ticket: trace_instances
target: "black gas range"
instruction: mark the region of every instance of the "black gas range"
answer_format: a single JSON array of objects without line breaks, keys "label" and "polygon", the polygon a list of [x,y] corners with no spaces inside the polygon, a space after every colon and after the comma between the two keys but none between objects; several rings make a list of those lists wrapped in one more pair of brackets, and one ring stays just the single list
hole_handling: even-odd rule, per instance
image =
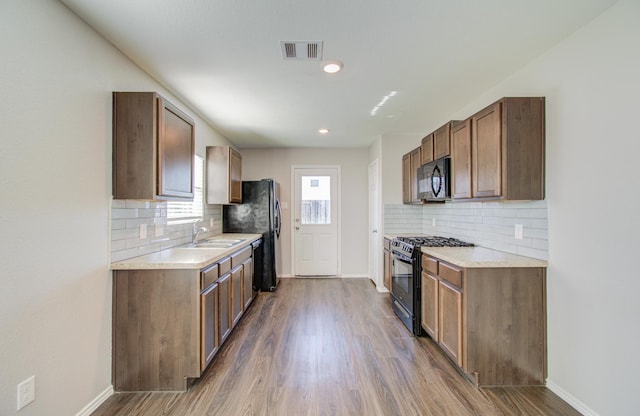
[{"label": "black gas range", "polygon": [[391,291],[393,298],[393,307],[394,311],[408,329],[415,335],[421,335],[420,316],[420,300],[421,246],[434,247],[471,247],[475,245],[453,238],[435,236],[409,236],[405,237],[397,237],[391,241],[392,267],[392,286]]}]

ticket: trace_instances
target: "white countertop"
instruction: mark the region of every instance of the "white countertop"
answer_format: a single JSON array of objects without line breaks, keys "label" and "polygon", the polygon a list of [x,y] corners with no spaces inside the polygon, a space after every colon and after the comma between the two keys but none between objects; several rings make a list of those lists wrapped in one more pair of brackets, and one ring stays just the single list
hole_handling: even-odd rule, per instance
[{"label": "white countertop", "polygon": [[246,239],[241,244],[228,248],[191,248],[184,246],[180,246],[164,250],[146,255],[111,263],[110,269],[115,270],[167,269],[200,269],[221,259],[252,243],[263,236],[260,234],[251,234],[227,233],[210,238],[213,239],[229,238],[242,239]]},{"label": "white countertop", "polygon": [[460,267],[471,268],[485,268],[528,267],[547,267],[547,261],[513,254],[477,246],[475,247],[421,247],[421,252],[427,254]]}]

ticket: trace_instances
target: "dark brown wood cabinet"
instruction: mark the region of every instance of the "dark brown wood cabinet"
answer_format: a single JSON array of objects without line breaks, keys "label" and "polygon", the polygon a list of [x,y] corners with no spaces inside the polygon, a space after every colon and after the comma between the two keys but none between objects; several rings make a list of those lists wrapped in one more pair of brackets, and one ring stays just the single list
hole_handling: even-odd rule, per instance
[{"label": "dark brown wood cabinet", "polygon": [[242,315],[244,309],[243,298],[243,265],[241,264],[234,268],[231,272],[231,316],[232,326],[235,326],[239,321]]},{"label": "dark brown wood cabinet", "polygon": [[249,257],[243,264],[243,284],[242,282],[243,290],[243,309],[246,310],[254,299],[253,282],[252,284],[254,270],[253,263],[253,259]]},{"label": "dark brown wood cabinet", "polygon": [[451,127],[454,122],[450,121],[432,133],[422,139],[421,144],[421,150],[422,164],[428,163],[446,156],[450,156],[451,152]]},{"label": "dark brown wood cabinet", "polygon": [[[245,268],[250,276],[253,262],[250,245],[200,270],[174,269],[113,270],[113,384],[116,391],[184,391],[187,387],[189,378],[198,378],[210,363],[222,344],[229,336],[250,303],[243,293]],[[249,296],[254,297],[251,290]]]},{"label": "dark brown wood cabinet", "polygon": [[195,146],[194,137],[195,123],[189,116],[154,92],[113,92],[113,193],[114,199],[164,200],[169,199],[193,199],[194,162]]},{"label": "dark brown wood cabinet", "polygon": [[421,166],[422,159],[421,154],[421,147],[418,147],[403,156],[402,163],[403,203],[414,204],[419,204],[423,202],[418,197],[417,168]]},{"label": "dark brown wood cabinet", "polygon": [[458,366],[463,366],[462,357],[462,290],[444,281],[440,280],[438,284],[439,314],[439,323],[438,327],[439,331],[438,338],[438,342],[442,348]]},{"label": "dark brown wood cabinet", "polygon": [[546,376],[546,314],[545,310],[546,272],[545,267],[458,267],[435,257],[423,254],[422,260],[421,295],[421,326],[473,383],[479,386],[506,385],[544,385]]},{"label": "dark brown wood cabinet", "polygon": [[391,262],[390,239],[384,237],[383,244],[383,284],[385,288],[391,291],[391,276],[392,272],[391,267],[392,263]]},{"label": "dark brown wood cabinet", "polygon": [[421,141],[421,163],[424,164],[428,163],[434,160],[434,134],[432,133],[423,138]]},{"label": "dark brown wood cabinet", "polygon": [[[505,200],[537,200],[544,199],[545,161],[544,155],[545,149],[545,102],[543,97],[506,97],[492,104],[470,117],[464,125],[459,124],[454,126],[452,136],[453,149],[452,164],[453,199],[471,198],[497,198]],[[469,180],[472,185],[470,191],[466,191]],[[470,153],[467,140],[470,136]],[[472,158],[467,162],[469,153]],[[471,167],[470,174],[467,166]]]},{"label": "dark brown wood cabinet", "polygon": [[218,284],[214,283],[206,288],[201,294],[201,371],[204,371],[213,358],[220,346],[219,329],[218,325],[219,303],[219,293]]},{"label": "dark brown wood cabinet", "polygon": [[471,119],[454,123],[452,127],[451,136],[452,153],[451,158],[452,199],[457,199],[472,198],[471,177]]},{"label": "dark brown wood cabinet", "polygon": [[242,203],[242,157],[240,153],[231,147],[227,146],[208,146],[206,149],[206,165],[207,169],[206,176],[206,198],[208,204],[221,204]]},{"label": "dark brown wood cabinet", "polygon": [[232,318],[232,313],[231,309],[232,305],[231,299],[232,293],[232,288],[231,273],[229,272],[219,278],[218,282],[219,290],[219,321],[218,319],[220,343],[222,343],[226,340],[230,333],[233,325]]},{"label": "dark brown wood cabinet", "polygon": [[438,279],[427,271],[423,271],[421,275],[421,326],[432,339],[437,342],[439,341],[439,331],[438,327],[439,319],[439,304],[438,283]]}]

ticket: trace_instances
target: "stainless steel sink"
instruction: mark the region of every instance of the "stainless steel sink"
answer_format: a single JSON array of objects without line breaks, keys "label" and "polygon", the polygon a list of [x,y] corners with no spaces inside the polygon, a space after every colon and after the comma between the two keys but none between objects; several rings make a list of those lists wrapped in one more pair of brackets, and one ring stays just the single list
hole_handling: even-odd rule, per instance
[{"label": "stainless steel sink", "polygon": [[190,244],[183,247],[184,248],[201,248],[216,249],[214,248],[223,249],[230,248],[241,243],[247,239],[221,239],[211,238],[213,239],[208,239],[194,244]]},{"label": "stainless steel sink", "polygon": [[246,240],[247,239],[236,239],[216,238],[213,238],[205,240],[208,243],[215,243],[228,244],[235,245],[240,243]]}]

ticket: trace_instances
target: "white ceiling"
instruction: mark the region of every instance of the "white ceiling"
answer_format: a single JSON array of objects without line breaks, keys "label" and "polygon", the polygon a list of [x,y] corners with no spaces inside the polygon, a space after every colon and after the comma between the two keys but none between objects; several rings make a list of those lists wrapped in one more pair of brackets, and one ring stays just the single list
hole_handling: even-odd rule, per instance
[{"label": "white ceiling", "polygon": [[[539,55],[613,4],[614,0],[293,0],[61,0],[66,5],[168,89],[194,108],[216,128],[239,147],[366,147],[380,135],[402,133],[416,134],[416,140],[445,122],[472,97],[476,96]],[[280,41],[324,41],[323,61],[340,60],[344,62],[344,70],[334,75],[324,74],[319,61],[292,61],[282,59]],[[397,91],[374,116],[370,111],[393,91]],[[329,135],[321,136],[316,132],[321,126],[330,129]]]}]

